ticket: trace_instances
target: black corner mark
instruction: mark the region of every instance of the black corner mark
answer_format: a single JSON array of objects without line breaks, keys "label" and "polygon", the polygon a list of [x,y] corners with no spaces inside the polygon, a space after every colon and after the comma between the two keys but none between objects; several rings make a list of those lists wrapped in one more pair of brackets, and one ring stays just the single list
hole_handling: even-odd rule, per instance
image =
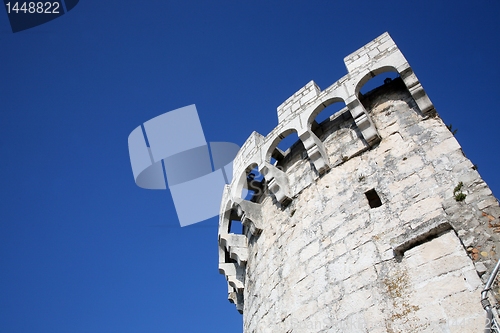
[{"label": "black corner mark", "polygon": [[4,0],[4,6],[9,18],[10,23],[13,33],[32,28],[50,21],[65,14],[64,5],[66,5],[66,12],[74,8],[78,4],[79,0],[33,1],[20,1]]},{"label": "black corner mark", "polygon": [[79,0],[64,0],[66,6],[66,10],[69,11],[72,9],[78,4]]}]

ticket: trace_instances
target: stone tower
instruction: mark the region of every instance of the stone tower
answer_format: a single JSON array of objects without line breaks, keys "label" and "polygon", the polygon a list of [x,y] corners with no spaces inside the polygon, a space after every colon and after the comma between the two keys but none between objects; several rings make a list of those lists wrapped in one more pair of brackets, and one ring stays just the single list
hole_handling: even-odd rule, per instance
[{"label": "stone tower", "polygon": [[[219,270],[228,280],[228,298],[243,315],[244,333],[352,332],[480,332],[484,330],[485,312],[481,306],[481,290],[499,256],[496,252],[500,232],[499,203],[466,156],[452,133],[438,116],[429,98],[405,58],[389,35],[385,33],[344,59],[348,74],[322,91],[312,80],[278,107],[278,126],[265,137],[253,131],[235,158],[233,182],[224,190],[219,223]],[[388,71],[397,72],[398,77],[363,95],[359,90],[371,77]],[[320,124],[314,120],[320,112],[338,101],[346,105]],[[279,141],[291,133],[296,133],[299,140],[284,152],[278,148]],[[243,224],[241,233],[232,232],[236,223]]]}]

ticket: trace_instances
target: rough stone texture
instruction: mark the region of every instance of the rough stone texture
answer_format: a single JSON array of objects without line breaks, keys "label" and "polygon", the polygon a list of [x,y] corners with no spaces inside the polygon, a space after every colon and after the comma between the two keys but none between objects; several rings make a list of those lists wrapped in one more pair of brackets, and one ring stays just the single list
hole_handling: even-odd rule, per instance
[{"label": "rough stone texture", "polygon": [[[483,330],[485,314],[480,304],[482,285],[498,259],[496,251],[500,238],[500,206],[473,165],[464,155],[457,141],[436,113],[413,72],[389,35],[385,33],[345,59],[349,74],[324,91],[311,81],[278,108],[279,126],[265,137],[254,132],[243,146],[235,162],[233,183],[225,189],[221,209],[219,231],[219,269],[228,279],[228,297],[243,314],[244,332],[478,332]],[[368,78],[385,70],[396,70],[401,76],[363,96],[358,92]],[[316,115],[328,105],[339,100],[347,106],[320,124],[313,122]],[[293,131],[297,132],[300,140],[284,153],[276,148],[282,138]],[[245,235],[231,235],[230,223],[243,222]],[[256,167],[265,176],[262,181],[252,180],[248,173]],[[255,193],[250,200],[240,197],[244,188],[252,188]],[[380,200],[379,205],[369,200],[369,190],[375,190]],[[457,201],[461,192],[466,200]]]}]

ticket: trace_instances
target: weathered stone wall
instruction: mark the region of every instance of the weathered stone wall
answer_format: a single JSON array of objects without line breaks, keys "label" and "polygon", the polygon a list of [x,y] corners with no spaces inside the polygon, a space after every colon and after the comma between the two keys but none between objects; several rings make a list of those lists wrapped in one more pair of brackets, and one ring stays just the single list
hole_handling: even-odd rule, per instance
[{"label": "weathered stone wall", "polygon": [[[472,164],[464,155],[456,139],[437,115],[415,76],[405,61],[404,73],[398,71],[401,77],[385,84],[364,96],[359,95],[360,85],[352,83],[354,96],[343,98],[347,106],[319,125],[311,121],[327,104],[316,84],[310,83],[284,103],[295,116],[288,115],[283,105],[279,108],[280,126],[266,137],[254,132],[238,154],[232,183],[224,192],[219,229],[219,270],[228,278],[228,297],[244,315],[244,332],[478,332],[484,329],[485,314],[480,304],[483,281],[497,260],[498,229],[500,209],[497,201]],[[388,35],[384,34],[360,50],[362,56],[348,56],[346,62],[351,75],[340,80],[363,82],[379,60],[388,67],[387,48],[403,57]],[[265,175],[262,190],[250,201],[241,198],[242,189],[248,187],[247,175],[255,166]],[[276,146],[284,135],[290,132],[288,123],[293,123],[301,141],[286,152],[277,151]],[[244,223],[244,235],[230,234],[230,223]],[[370,192],[377,194],[381,202],[371,201]],[[305,103],[299,102],[310,94],[316,95]],[[294,100],[307,107],[294,109]],[[386,49],[374,51],[374,45],[385,45]],[[410,72],[413,86],[403,77]],[[364,55],[369,59],[352,67]],[[365,64],[374,57],[375,64]],[[271,165],[271,155],[278,161]]]}]

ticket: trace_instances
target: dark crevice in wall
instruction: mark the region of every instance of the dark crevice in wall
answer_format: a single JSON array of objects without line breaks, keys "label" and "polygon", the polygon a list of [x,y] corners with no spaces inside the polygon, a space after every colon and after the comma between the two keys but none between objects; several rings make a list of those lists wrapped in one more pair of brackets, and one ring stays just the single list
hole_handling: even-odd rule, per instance
[{"label": "dark crevice in wall", "polygon": [[394,248],[394,253],[397,259],[401,259],[406,251],[430,241],[453,229],[449,222],[442,222],[434,225],[423,225],[414,230],[410,230],[406,233],[403,234],[398,237],[400,239],[405,239],[401,242]]},{"label": "dark crevice in wall", "polygon": [[365,191],[365,195],[371,208],[376,208],[382,206],[382,202],[378,194],[375,189],[372,189],[366,192]]}]

